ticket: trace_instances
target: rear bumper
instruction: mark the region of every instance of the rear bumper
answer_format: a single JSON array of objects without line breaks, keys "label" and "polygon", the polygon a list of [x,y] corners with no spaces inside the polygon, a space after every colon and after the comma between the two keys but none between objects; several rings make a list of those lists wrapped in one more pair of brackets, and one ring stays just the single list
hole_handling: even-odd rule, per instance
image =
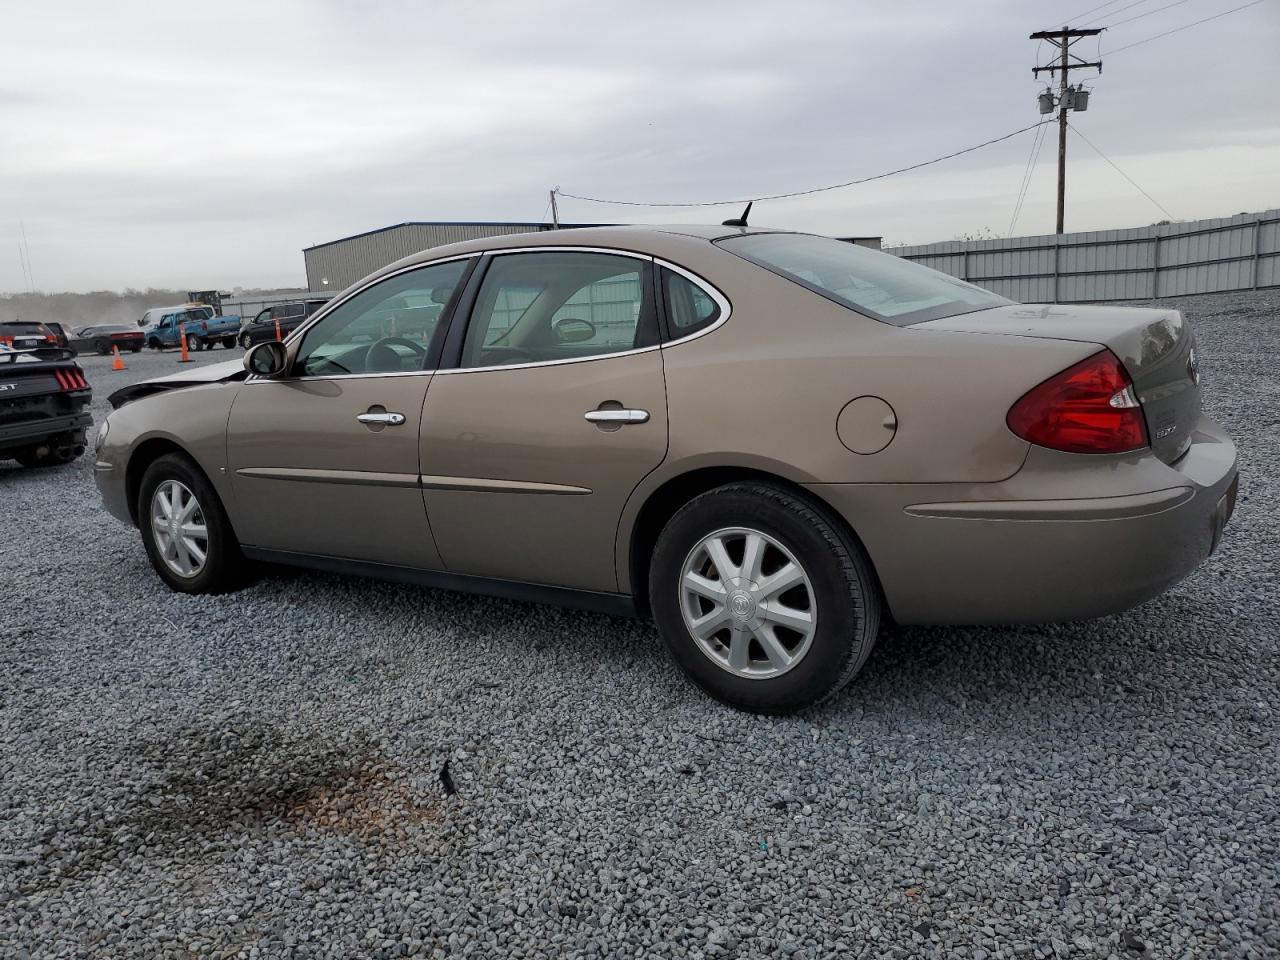
[{"label": "rear bumper", "polygon": [[1187,575],[1215,549],[1234,506],[1238,478],[1234,445],[1211,421],[1201,418],[1188,451],[1174,466],[1165,465],[1152,457],[1081,457],[1033,448],[1022,471],[1000,484],[948,485],[815,485],[811,488],[847,517],[868,549],[895,619],[906,624],[1036,623],[1078,620],[1116,613],[1155,597]]},{"label": "rear bumper", "polygon": [[71,415],[37,420],[0,426],[0,449],[8,449],[27,445],[58,434],[78,430],[87,430],[92,424],[92,417],[88,412]]}]

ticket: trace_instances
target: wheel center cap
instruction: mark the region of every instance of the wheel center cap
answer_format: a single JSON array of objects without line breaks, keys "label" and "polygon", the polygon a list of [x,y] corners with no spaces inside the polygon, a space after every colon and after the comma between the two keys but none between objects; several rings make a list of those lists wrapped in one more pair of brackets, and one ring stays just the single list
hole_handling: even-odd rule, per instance
[{"label": "wheel center cap", "polygon": [[728,609],[735,620],[744,623],[748,622],[755,616],[756,602],[748,592],[738,589],[730,594],[728,600]]}]

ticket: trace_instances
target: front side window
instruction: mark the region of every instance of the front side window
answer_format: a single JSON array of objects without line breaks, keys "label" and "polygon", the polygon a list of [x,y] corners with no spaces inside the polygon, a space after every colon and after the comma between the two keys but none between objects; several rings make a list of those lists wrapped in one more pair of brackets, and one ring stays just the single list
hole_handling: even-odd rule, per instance
[{"label": "front side window", "polygon": [[722,248],[849,308],[883,322],[903,326],[1005,305],[1010,301],[975,286],[901,258],[834,239],[810,235],[777,233],[737,236],[716,241]]},{"label": "front side window", "polygon": [[425,369],[428,357],[434,358],[438,351],[436,336],[441,330],[440,317],[465,273],[469,260],[455,260],[402,273],[369,287],[335,308],[305,333],[294,371],[309,376],[406,372]]},{"label": "front side window", "polygon": [[578,359],[622,352],[657,342],[655,317],[649,294],[649,261],[626,256],[578,251],[549,251],[495,256],[484,277],[464,340],[461,366],[474,368],[510,364]]}]

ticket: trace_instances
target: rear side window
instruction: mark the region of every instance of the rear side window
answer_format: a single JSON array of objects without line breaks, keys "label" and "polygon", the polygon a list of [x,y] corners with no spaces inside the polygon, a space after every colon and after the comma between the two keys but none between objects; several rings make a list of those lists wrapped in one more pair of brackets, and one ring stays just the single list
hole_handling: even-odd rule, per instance
[{"label": "rear side window", "polygon": [[676,339],[689,335],[715,323],[721,317],[721,308],[707,292],[687,278],[667,268],[662,268],[663,295],[665,300],[669,338]]},{"label": "rear side window", "polygon": [[650,262],[627,256],[583,251],[550,251],[495,255],[479,289],[463,344],[461,366],[469,368],[572,360],[619,353],[656,343],[656,314],[649,295]]},{"label": "rear side window", "polygon": [[778,233],[737,236],[716,241],[720,247],[848,308],[898,327],[1005,305],[1011,301],[947,275],[894,256],[833,239],[811,235]]}]

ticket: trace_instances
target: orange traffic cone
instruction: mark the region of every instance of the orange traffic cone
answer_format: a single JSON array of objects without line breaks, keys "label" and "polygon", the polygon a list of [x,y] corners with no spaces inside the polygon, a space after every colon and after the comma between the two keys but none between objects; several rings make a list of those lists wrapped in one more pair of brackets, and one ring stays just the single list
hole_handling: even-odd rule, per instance
[{"label": "orange traffic cone", "polygon": [[283,337],[282,336],[280,322],[279,317],[275,317],[275,332],[277,341],[282,341]]},{"label": "orange traffic cone", "polygon": [[185,333],[185,324],[180,324],[179,328],[181,353],[178,363],[185,363],[191,362],[188,350],[187,339]]},{"label": "orange traffic cone", "polygon": [[124,371],[126,366],[120,353],[118,345],[113,345],[113,352],[114,356],[111,368],[114,371]]}]

